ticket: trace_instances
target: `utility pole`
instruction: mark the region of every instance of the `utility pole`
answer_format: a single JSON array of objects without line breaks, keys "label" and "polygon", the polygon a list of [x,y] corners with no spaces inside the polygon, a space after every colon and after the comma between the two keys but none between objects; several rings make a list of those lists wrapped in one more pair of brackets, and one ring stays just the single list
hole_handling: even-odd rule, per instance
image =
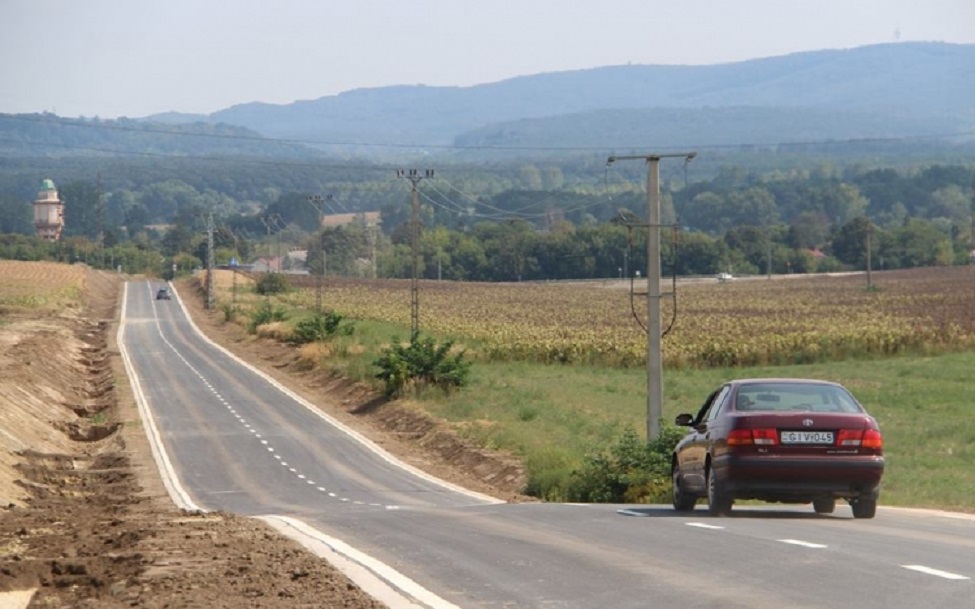
[{"label": "utility pole", "polygon": [[974,179],[972,184],[971,205],[970,230],[969,263],[975,263],[975,181]]},{"label": "utility pole", "polygon": [[866,266],[867,288],[869,290],[873,289],[871,274],[871,241],[872,225],[868,218],[867,220],[866,229]]},{"label": "utility pole", "polygon": [[377,279],[377,261],[376,257],[377,235],[377,228],[375,224],[370,224],[367,230],[371,259],[371,279]]},{"label": "utility pole", "polygon": [[660,311],[661,287],[661,247],[660,243],[661,213],[659,181],[659,163],[662,158],[683,158],[688,161],[696,157],[696,152],[618,156],[609,156],[607,164],[622,160],[643,160],[648,166],[646,187],[648,212],[647,263],[647,402],[647,442],[652,441],[661,435],[660,421],[662,417],[663,388],[662,379],[662,339]]},{"label": "utility pole", "polygon": [[[272,226],[269,215],[260,216],[260,220],[265,227],[267,236],[267,257],[270,259],[273,253],[272,247],[271,236],[270,238]],[[268,265],[269,272],[270,270],[270,262]]]},{"label": "utility pole", "polygon": [[332,194],[323,195],[309,195],[307,198],[308,202],[314,206],[319,214],[318,229],[319,239],[322,255],[322,272],[317,276],[316,297],[316,306],[318,313],[322,313],[323,279],[326,272],[326,256],[324,240],[324,226],[325,205],[334,198]]},{"label": "utility pole", "polygon": [[428,169],[422,174],[416,169],[409,170],[397,170],[397,177],[407,179],[411,182],[411,210],[412,269],[411,288],[411,334],[412,340],[416,339],[419,333],[419,308],[418,289],[419,255],[419,237],[420,231],[418,191],[417,187],[420,181],[425,178],[433,178],[434,170]]},{"label": "utility pole", "polygon": [[211,211],[207,217],[207,296],[206,309],[213,309],[215,301],[214,294],[214,268],[215,264],[214,249],[214,238],[213,215]]},{"label": "utility pole", "polygon": [[104,268],[104,238],[105,210],[103,200],[103,196],[101,175],[100,170],[97,175],[97,198],[96,207],[98,230],[97,238],[99,246],[99,266]]}]

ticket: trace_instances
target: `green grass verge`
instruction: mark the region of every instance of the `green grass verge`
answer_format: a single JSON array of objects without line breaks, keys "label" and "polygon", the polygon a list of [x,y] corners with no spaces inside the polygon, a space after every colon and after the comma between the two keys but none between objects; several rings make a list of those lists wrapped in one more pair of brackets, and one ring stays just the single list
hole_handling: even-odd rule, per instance
[{"label": "green grass verge", "polygon": [[[975,352],[928,357],[914,357],[782,367],[664,371],[664,422],[670,422],[679,412],[695,412],[710,390],[725,380],[738,377],[788,376],[833,379],[846,385],[878,420],[884,433],[887,465],[881,502],[886,505],[975,510],[975,384],[971,380],[971,370],[975,368]],[[520,363],[482,364],[473,367],[470,387],[447,397],[429,391],[420,404],[433,415],[453,423],[460,432],[484,446],[509,451],[523,457],[530,475],[529,491],[545,499],[562,500],[571,472],[579,468],[587,451],[602,450],[615,443],[626,426],[643,433],[646,427],[645,371]]]}]

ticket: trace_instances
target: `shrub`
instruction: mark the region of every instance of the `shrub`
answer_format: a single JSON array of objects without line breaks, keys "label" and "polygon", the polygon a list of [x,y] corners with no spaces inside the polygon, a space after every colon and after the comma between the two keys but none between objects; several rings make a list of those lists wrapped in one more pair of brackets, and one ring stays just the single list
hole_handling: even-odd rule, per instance
[{"label": "shrub", "polygon": [[272,307],[270,303],[265,300],[257,309],[253,311],[250,317],[250,322],[248,328],[249,333],[253,334],[256,333],[257,327],[269,323],[287,320],[287,314],[285,310],[279,307]]},{"label": "shrub", "polygon": [[624,430],[614,446],[610,447],[607,452],[592,452],[585,457],[582,468],[572,473],[567,494],[567,501],[622,503],[649,503],[669,501],[671,481],[671,460],[674,447],[685,434],[685,430],[674,426],[664,426],[659,438],[647,443],[631,428]]},{"label": "shrub", "polygon": [[354,328],[354,324],[350,322],[343,325],[345,317],[333,311],[327,311],[322,313],[317,313],[312,317],[303,319],[297,322],[293,331],[292,342],[299,345],[324,340],[336,335],[352,335]]},{"label": "shrub", "polygon": [[446,341],[438,346],[432,338],[421,338],[418,334],[404,347],[395,337],[393,347],[383,350],[382,354],[373,364],[380,369],[375,377],[383,381],[385,397],[399,397],[409,388],[415,390],[425,386],[435,386],[448,393],[453,389],[466,385],[472,362],[465,359],[465,353],[462,351],[451,356],[453,341]]},{"label": "shrub", "polygon": [[237,305],[229,304],[224,303],[221,307],[224,317],[224,321],[229,323],[234,321],[239,313],[240,309]]},{"label": "shrub", "polygon": [[254,286],[258,294],[267,295],[286,292],[289,286],[287,281],[283,275],[279,273],[264,273]]}]

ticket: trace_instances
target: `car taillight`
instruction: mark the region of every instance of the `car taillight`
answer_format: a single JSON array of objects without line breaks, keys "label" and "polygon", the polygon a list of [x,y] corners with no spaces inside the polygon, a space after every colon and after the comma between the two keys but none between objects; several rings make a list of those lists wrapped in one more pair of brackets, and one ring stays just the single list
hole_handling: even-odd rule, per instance
[{"label": "car taillight", "polygon": [[878,430],[870,429],[865,430],[845,429],[840,429],[837,434],[836,445],[842,447],[859,447],[875,449],[881,449],[883,446],[882,435]]},{"label": "car taillight", "polygon": [[882,449],[883,447],[883,440],[881,432],[879,430],[869,429],[864,432],[862,444],[863,448]]},{"label": "car taillight", "polygon": [[861,446],[863,435],[863,430],[849,429],[840,429],[837,433],[836,445],[843,447],[857,447]]},{"label": "car taillight", "polygon": [[752,445],[753,443],[751,429],[734,429],[729,432],[727,440],[728,446],[739,446]]},{"label": "car taillight", "polygon": [[757,428],[755,429],[737,429],[731,430],[728,436],[727,441],[728,446],[746,446],[750,445],[767,446],[773,446],[778,444],[778,435],[776,429],[772,428]]},{"label": "car taillight", "polygon": [[753,439],[756,445],[769,446],[775,446],[778,442],[778,434],[776,429],[772,428],[758,428],[752,430]]}]

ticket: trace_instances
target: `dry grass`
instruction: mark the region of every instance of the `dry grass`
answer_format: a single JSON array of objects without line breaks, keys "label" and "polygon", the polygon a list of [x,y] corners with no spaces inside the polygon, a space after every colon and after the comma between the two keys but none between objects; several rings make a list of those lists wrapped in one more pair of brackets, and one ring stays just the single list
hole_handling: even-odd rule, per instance
[{"label": "dry grass", "polygon": [[79,265],[70,265],[48,262],[32,262],[0,260],[0,312],[12,310],[25,310],[55,312],[61,312],[67,309],[78,309],[81,305],[80,299],[86,287],[86,267]]}]

